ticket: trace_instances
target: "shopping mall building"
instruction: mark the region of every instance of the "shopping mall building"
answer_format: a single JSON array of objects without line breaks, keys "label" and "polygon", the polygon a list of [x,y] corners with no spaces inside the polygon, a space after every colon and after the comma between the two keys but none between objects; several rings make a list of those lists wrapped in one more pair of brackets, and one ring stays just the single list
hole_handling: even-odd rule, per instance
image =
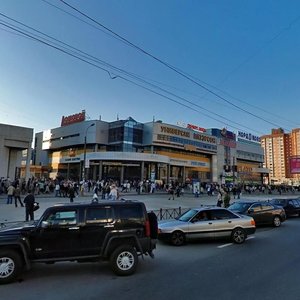
[{"label": "shopping mall building", "polygon": [[245,181],[262,183],[262,175],[263,151],[258,141],[254,143],[236,140],[236,134],[225,130],[213,129],[207,130],[191,124],[170,125],[158,120],[146,123],[140,123],[131,118],[109,122],[98,120],[85,120],[85,110],[80,113],[62,118],[61,126],[35,134],[35,165],[48,166],[48,175],[52,178],[60,177],[78,179],[113,179],[122,182],[126,180],[157,180],[165,182],[176,181],[182,183],[188,181],[197,180],[201,182],[216,182],[220,183]]}]

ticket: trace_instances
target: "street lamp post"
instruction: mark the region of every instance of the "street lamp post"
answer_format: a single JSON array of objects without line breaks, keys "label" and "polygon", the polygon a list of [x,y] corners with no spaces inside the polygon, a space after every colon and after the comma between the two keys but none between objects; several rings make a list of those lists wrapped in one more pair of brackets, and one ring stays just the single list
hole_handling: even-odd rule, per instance
[{"label": "street lamp post", "polygon": [[84,157],[83,162],[82,175],[82,179],[83,183],[85,181],[86,167],[86,152],[87,136],[87,132],[89,128],[95,125],[95,123],[93,123],[89,125],[86,129],[84,139]]}]

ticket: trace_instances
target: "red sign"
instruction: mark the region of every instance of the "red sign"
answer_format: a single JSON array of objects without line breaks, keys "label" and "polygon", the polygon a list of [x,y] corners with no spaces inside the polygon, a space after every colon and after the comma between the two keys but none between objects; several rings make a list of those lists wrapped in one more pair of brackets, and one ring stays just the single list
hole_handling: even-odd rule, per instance
[{"label": "red sign", "polygon": [[300,158],[299,156],[297,157],[291,157],[290,160],[290,173],[293,174],[300,174]]},{"label": "red sign", "polygon": [[206,129],[195,125],[189,124],[187,124],[187,128],[198,131],[202,132],[206,132]]},{"label": "red sign", "polygon": [[62,117],[61,126],[65,126],[76,123],[80,122],[85,121],[85,111],[84,109],[81,113],[73,114],[75,115],[65,116]]}]

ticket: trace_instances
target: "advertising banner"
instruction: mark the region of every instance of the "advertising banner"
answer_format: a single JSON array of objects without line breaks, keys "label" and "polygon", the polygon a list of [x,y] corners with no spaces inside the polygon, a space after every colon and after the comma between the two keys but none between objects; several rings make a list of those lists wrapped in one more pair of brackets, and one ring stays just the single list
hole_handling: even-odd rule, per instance
[{"label": "advertising banner", "polygon": [[290,173],[293,174],[300,174],[300,156],[296,156],[298,157],[291,157],[290,160]]}]

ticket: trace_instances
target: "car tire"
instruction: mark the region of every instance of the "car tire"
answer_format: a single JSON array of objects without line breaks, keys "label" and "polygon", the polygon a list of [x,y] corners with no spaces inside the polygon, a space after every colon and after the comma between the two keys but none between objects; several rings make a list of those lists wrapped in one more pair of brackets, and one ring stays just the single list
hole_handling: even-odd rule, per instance
[{"label": "car tire", "polygon": [[125,276],[132,275],[136,270],[138,263],[138,258],[136,250],[131,246],[129,245],[123,245],[115,249],[110,257],[110,261],[111,267],[114,273],[120,276]]},{"label": "car tire", "polygon": [[11,282],[15,281],[21,272],[23,266],[22,261],[20,256],[16,251],[10,250],[0,250],[0,284],[10,283]]},{"label": "car tire", "polygon": [[175,246],[183,246],[181,245],[185,244],[185,234],[183,232],[179,231],[176,231],[172,233],[171,238],[171,244]]},{"label": "car tire", "polygon": [[281,225],[281,220],[279,216],[275,216],[273,219],[273,226],[276,227],[280,227]]},{"label": "car tire", "polygon": [[243,244],[247,237],[247,235],[244,229],[242,228],[235,228],[232,232],[231,237],[233,242],[237,244]]}]

